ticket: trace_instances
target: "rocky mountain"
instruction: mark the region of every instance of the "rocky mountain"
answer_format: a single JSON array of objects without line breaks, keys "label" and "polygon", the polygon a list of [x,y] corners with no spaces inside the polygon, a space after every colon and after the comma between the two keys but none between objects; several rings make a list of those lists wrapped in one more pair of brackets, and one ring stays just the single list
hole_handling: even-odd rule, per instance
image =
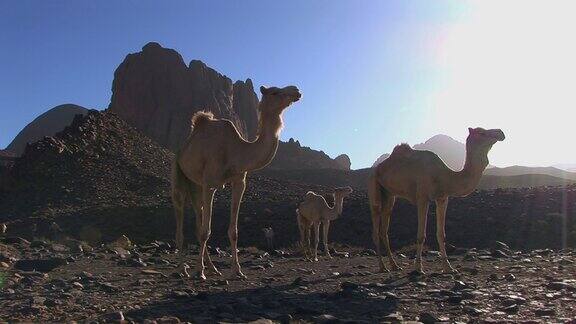
[{"label": "rocky mountain", "polygon": [[330,158],[329,156],[322,151],[318,151],[301,145],[299,141],[292,138],[290,138],[288,142],[280,142],[276,155],[270,164],[266,169],[282,169],[286,170],[303,169],[325,169],[350,170],[350,160],[347,155],[343,154],[335,159]]},{"label": "rocky mountain", "polygon": [[45,136],[51,136],[60,131],[66,126],[69,125],[77,114],[86,114],[87,110],[86,108],[72,104],[64,104],[55,107],[40,115],[22,129],[12,142],[7,146],[6,150],[12,152],[18,156],[23,153],[27,143],[33,142],[43,138]]},{"label": "rocky mountain", "polygon": [[193,60],[187,66],[181,55],[173,49],[164,48],[157,43],[148,43],[143,47],[141,52],[129,54],[115,71],[112,87],[112,96],[109,109],[161,145],[175,151],[190,132],[190,120],[193,114],[200,110],[209,110],[218,117],[232,120],[243,135],[249,139],[254,138],[258,125],[257,107],[258,99],[255,93],[250,79],[235,82],[198,60]]},{"label": "rocky mountain", "polygon": [[464,165],[466,153],[466,149],[465,144],[458,141],[449,136],[440,134],[434,136],[423,143],[414,145],[413,148],[417,150],[427,150],[436,153],[452,170],[461,170]]},{"label": "rocky mountain", "polygon": [[[440,134],[432,137],[423,143],[414,145],[413,148],[417,150],[427,150],[436,153],[452,170],[461,170],[464,165],[466,153],[466,149],[465,144],[453,139],[449,136]],[[389,157],[389,152],[382,155],[374,162],[373,167],[377,165]]]}]

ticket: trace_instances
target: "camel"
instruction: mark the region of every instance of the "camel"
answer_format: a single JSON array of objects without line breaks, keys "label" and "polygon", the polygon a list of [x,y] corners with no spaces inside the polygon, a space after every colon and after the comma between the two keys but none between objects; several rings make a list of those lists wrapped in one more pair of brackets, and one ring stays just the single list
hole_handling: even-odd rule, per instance
[{"label": "camel", "polygon": [[305,258],[309,260],[310,248],[310,230],[313,225],[314,231],[314,249],[311,260],[318,261],[317,254],[319,238],[319,233],[320,225],[323,225],[323,243],[325,251],[327,257],[331,258],[328,243],[328,234],[331,221],[335,220],[342,214],[343,208],[343,201],[345,197],[352,193],[353,189],[347,186],[342,188],[336,188],[334,194],[334,206],[330,207],[323,196],[317,194],[311,191],[307,192],[304,199],[296,210],[297,218],[300,234],[300,244]]},{"label": "camel", "polygon": [[384,264],[380,249],[381,243],[385,246],[392,270],[401,270],[394,259],[390,246],[388,234],[390,219],[396,196],[406,199],[417,206],[418,216],[417,248],[415,264],[417,272],[424,273],[422,266],[422,251],[426,236],[426,221],[430,201],[435,201],[437,226],[436,235],[445,272],[455,272],[448,260],[445,247],[445,222],[447,206],[449,197],[465,197],[474,191],[483,173],[489,162],[487,155],[494,144],[505,139],[504,133],[498,129],[469,128],[469,134],[466,141],[466,158],[464,168],[460,171],[452,171],[434,152],[413,150],[407,143],[396,146],[390,156],[374,168],[368,183],[368,190],[373,226],[373,241],[376,247],[381,272],[389,271]]},{"label": "camel", "polygon": [[262,99],[259,104],[259,125],[257,139],[251,142],[244,139],[231,121],[224,119],[217,119],[209,112],[197,112],[192,119],[192,131],[183,145],[177,152],[173,161],[172,174],[172,200],[175,208],[176,226],[176,244],[180,254],[181,265],[184,269],[184,274],[187,275],[182,253],[183,239],[183,210],[186,202],[191,202],[196,218],[197,238],[200,246],[197,272],[200,279],[205,279],[205,259],[213,273],[221,275],[212,262],[208,253],[206,245],[211,233],[212,204],[215,191],[227,183],[231,184],[231,210],[228,234],[231,246],[233,272],[240,277],[246,277],[242,272],[238,260],[237,248],[238,232],[237,224],[240,204],[246,185],[246,173],[260,169],[269,164],[276,154],[279,141],[279,134],[283,125],[282,114],[287,107],[301,98],[299,90],[293,85],[282,88],[261,86],[260,90],[262,94]]}]

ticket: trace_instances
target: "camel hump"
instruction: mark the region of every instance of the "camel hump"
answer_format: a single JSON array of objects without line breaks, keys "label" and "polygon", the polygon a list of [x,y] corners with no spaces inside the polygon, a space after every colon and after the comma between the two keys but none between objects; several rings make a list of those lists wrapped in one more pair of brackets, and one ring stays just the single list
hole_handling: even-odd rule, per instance
[{"label": "camel hump", "polygon": [[411,154],[414,150],[406,143],[402,143],[402,144],[395,146],[391,154],[391,156],[406,156]]},{"label": "camel hump", "polygon": [[193,116],[191,120],[191,125],[193,129],[198,128],[205,124],[209,121],[214,120],[214,116],[212,112],[206,111],[197,111]]}]

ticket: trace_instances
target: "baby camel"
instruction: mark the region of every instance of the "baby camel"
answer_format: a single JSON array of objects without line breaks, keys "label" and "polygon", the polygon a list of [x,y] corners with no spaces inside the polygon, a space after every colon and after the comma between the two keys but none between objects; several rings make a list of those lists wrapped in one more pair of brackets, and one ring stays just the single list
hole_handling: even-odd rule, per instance
[{"label": "baby camel", "polygon": [[[204,259],[213,272],[220,274],[210,259],[206,246],[211,232],[212,202],[216,190],[231,182],[231,210],[228,234],[231,246],[232,258],[232,270],[237,276],[245,277],[240,268],[237,251],[238,230],[237,225],[240,204],[245,189],[247,172],[260,169],[268,165],[276,154],[282,122],[282,113],[288,106],[302,98],[299,90],[292,85],[284,88],[270,87],[261,87],[262,99],[259,104],[259,126],[257,139],[249,143],[240,135],[232,122],[224,119],[215,119],[211,113],[203,112],[196,113],[192,119],[192,131],[182,147],[175,155],[172,171],[172,198],[175,209],[176,223],[176,243],[181,254],[183,242],[183,209],[186,202],[190,201],[195,212],[197,236],[200,245],[197,269],[199,278],[204,279]],[[185,266],[181,257],[181,267]]]},{"label": "baby camel", "polygon": [[304,200],[296,210],[298,224],[300,232],[300,242],[305,258],[309,258],[310,248],[310,229],[313,224],[315,234],[314,241],[314,245],[313,260],[318,262],[317,253],[319,238],[319,230],[321,223],[323,226],[323,242],[326,255],[331,258],[328,245],[328,234],[330,225],[330,221],[337,219],[342,213],[343,207],[343,199],[354,191],[349,187],[336,188],[334,194],[334,207],[329,207],[324,197],[311,191],[307,192]]},{"label": "baby camel", "polygon": [[381,271],[388,271],[385,266],[380,252],[380,243],[384,245],[387,251],[392,270],[400,269],[393,257],[389,242],[388,231],[391,214],[396,197],[402,197],[417,205],[418,213],[418,231],[417,238],[416,271],[423,273],[421,255],[426,236],[426,221],[429,204],[432,200],[436,202],[437,231],[436,235],[443,262],[443,270],[451,273],[455,271],[449,263],[445,248],[445,220],[448,201],[449,196],[464,197],[473,192],[489,162],[487,155],[494,144],[505,139],[504,133],[498,129],[469,128],[469,134],[466,141],[466,157],[465,164],[462,170],[457,172],[452,170],[433,152],[413,150],[407,143],[396,146],[388,159],[376,166],[369,179],[368,190],[373,226],[373,240],[376,247]]}]

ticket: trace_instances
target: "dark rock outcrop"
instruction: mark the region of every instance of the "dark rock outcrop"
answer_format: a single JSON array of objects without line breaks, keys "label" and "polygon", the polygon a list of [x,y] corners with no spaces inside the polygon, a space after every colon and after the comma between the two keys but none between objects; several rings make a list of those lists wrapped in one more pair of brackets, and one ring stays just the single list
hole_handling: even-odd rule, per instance
[{"label": "dark rock outcrop", "polygon": [[332,169],[349,170],[349,166],[347,169],[339,162],[331,158],[322,151],[318,151],[301,145],[299,141],[290,138],[288,142],[280,142],[277,152],[275,157],[267,168],[268,169],[283,169],[287,170],[302,169]]},{"label": "dark rock outcrop", "polygon": [[187,67],[179,53],[172,49],[164,48],[157,43],[148,43],[143,47],[141,52],[129,54],[115,71],[112,89],[112,96],[109,109],[161,145],[175,151],[187,136],[190,130],[190,120],[195,111],[208,110],[214,113],[216,117],[229,119],[234,122],[241,134],[251,140],[256,133],[257,123],[257,108],[258,100],[250,80],[235,82],[199,61],[193,59]]},{"label": "dark rock outcrop", "polygon": [[27,144],[41,139],[45,136],[52,136],[63,129],[71,123],[75,115],[80,114],[87,114],[87,108],[72,104],[64,104],[55,107],[42,114],[36,118],[26,126],[22,130],[7,147],[6,150],[11,152],[19,156],[24,152]]},{"label": "dark rock outcrop", "polygon": [[350,170],[351,165],[351,161],[348,155],[344,154],[342,154],[338,156],[333,160],[339,165],[340,165],[341,169],[346,170]]}]

